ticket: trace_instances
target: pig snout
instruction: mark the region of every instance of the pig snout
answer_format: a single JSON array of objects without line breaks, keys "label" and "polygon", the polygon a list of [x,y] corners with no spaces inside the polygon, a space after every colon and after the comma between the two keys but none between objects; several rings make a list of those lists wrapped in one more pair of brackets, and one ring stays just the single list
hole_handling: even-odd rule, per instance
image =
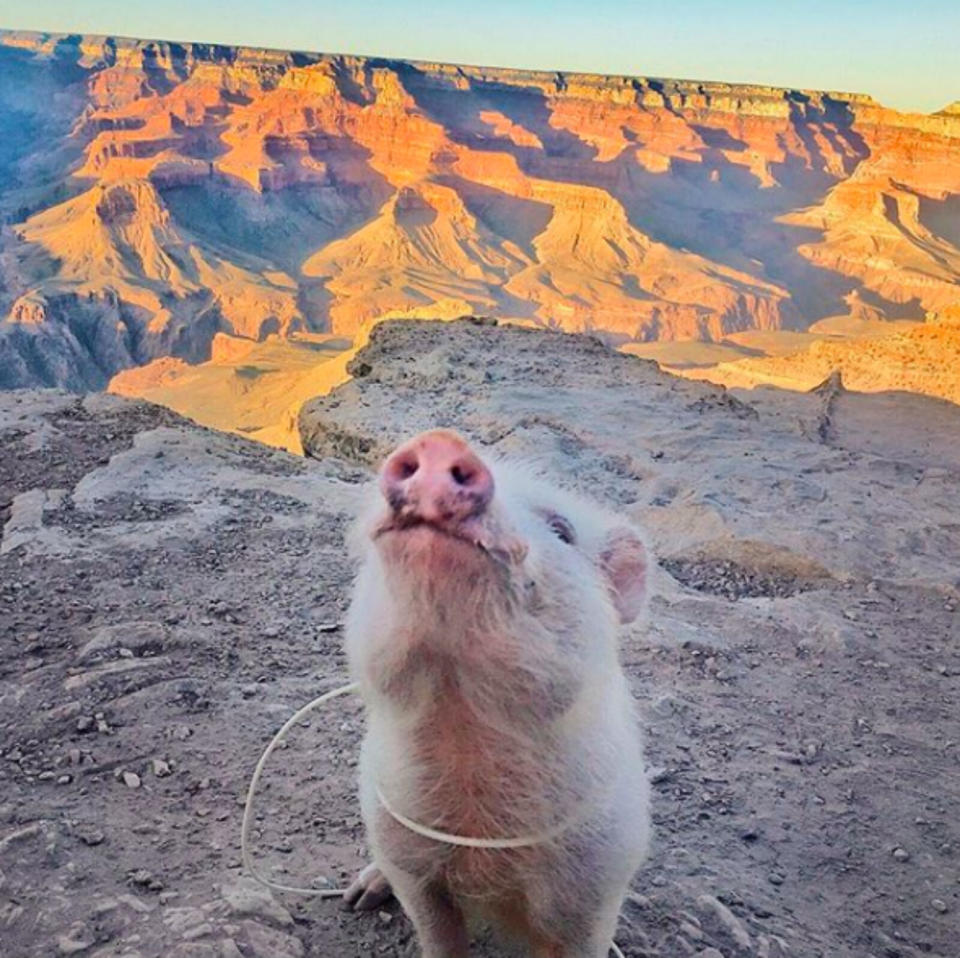
[{"label": "pig snout", "polygon": [[494,492],[493,474],[464,439],[456,433],[444,430],[434,430],[417,436],[397,448],[383,464],[379,479],[381,491],[395,517],[411,523],[421,522],[440,526],[455,525],[482,515],[490,505]]}]

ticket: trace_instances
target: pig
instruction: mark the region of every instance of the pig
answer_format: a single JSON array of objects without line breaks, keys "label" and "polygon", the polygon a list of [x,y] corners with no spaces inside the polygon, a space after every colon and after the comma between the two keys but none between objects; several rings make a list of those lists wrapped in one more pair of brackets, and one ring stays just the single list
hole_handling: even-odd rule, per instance
[{"label": "pig", "polygon": [[[631,523],[513,463],[485,458],[457,432],[433,429],[400,445],[383,463],[372,499],[355,524],[350,538],[359,567],[344,633],[350,669],[365,702],[367,727],[359,764],[360,804],[374,860],[347,891],[348,904],[374,908],[393,892],[413,922],[424,958],[465,958],[474,919],[493,926],[538,958],[600,958],[608,953],[628,884],[647,853],[650,827],[649,789],[633,702],[618,656],[618,625],[638,618],[646,604],[651,560],[642,535]],[[394,814],[423,826],[469,838],[529,839],[513,848],[465,848],[423,836]]]}]

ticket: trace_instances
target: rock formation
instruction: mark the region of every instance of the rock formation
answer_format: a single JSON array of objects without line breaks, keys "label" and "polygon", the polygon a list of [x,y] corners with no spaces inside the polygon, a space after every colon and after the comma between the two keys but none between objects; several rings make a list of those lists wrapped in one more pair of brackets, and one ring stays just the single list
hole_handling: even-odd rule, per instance
[{"label": "rock formation", "polygon": [[256,342],[308,332],[353,337],[384,317],[482,314],[560,329],[597,331],[616,343],[687,339],[717,340],[746,331],[794,331],[841,312],[854,294],[885,319],[918,319],[955,301],[960,273],[960,113],[950,108],[927,117],[887,110],[866,96],[714,83],[519,71],[193,44],[6,32],[0,38],[0,317],[0,387],[41,384],[100,389],[120,370],[171,356],[192,364],[207,359],[218,332]]},{"label": "rock formation", "polygon": [[887,323],[853,339],[838,340],[828,337],[814,342],[801,351],[775,357],[755,357],[736,359],[697,369],[677,370],[684,375],[734,387],[749,388],[768,384],[783,389],[809,390],[835,371],[841,373],[847,388],[863,392],[905,391],[940,398],[960,405],[960,309],[929,314],[926,323],[891,329]]}]

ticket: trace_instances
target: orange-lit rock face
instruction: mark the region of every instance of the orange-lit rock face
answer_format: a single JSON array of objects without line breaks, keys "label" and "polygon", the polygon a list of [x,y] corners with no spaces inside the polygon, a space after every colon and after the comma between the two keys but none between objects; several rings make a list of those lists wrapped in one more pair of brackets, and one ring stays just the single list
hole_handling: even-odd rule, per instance
[{"label": "orange-lit rock face", "polygon": [[[569,329],[601,331],[617,341],[721,337],[741,330],[803,329],[820,318],[842,314],[852,294],[883,317],[917,319],[956,300],[960,269],[960,110],[918,117],[884,109],[867,97],[720,84],[469,68],[211,46],[0,33],[0,81],[17,96],[1,104],[0,212],[14,226],[0,238],[0,316],[0,385],[65,382],[100,386],[118,369],[168,355],[194,362],[208,358],[217,332],[261,342],[268,335],[320,330],[353,336],[386,315],[445,316],[475,312]],[[71,303],[83,305],[84,325],[61,326]],[[41,343],[59,359],[38,364]]]},{"label": "orange-lit rock face", "polygon": [[743,359],[683,373],[693,378],[705,379],[734,388],[750,388],[765,384],[796,390],[809,390],[825,380],[834,371],[841,371],[845,387],[861,392],[907,391],[937,397],[960,405],[960,316],[948,310],[941,314],[931,313],[923,324],[883,324],[891,329],[884,335],[865,336],[853,340],[819,341],[800,352],[777,357]]}]

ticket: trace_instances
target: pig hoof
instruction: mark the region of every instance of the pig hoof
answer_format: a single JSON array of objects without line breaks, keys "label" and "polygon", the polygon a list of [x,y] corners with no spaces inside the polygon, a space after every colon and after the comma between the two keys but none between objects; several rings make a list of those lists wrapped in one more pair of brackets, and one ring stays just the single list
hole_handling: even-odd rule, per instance
[{"label": "pig hoof", "polygon": [[375,909],[388,901],[393,895],[389,882],[375,864],[370,864],[364,868],[344,893],[344,902],[350,909],[363,911]]}]

